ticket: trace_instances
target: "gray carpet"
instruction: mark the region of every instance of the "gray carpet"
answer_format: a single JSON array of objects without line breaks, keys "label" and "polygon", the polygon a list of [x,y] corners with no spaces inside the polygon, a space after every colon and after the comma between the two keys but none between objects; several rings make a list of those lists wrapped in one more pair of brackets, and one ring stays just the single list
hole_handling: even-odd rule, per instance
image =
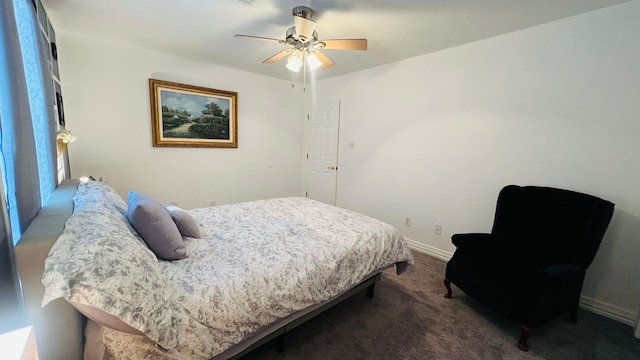
[{"label": "gray carpet", "polygon": [[519,324],[508,320],[488,310],[467,296],[454,286],[452,299],[444,299],[445,288],[442,284],[446,262],[422,253],[414,252],[416,263],[404,274],[397,277],[392,269],[385,272],[381,281],[376,287],[375,298],[369,299],[363,293],[350,298],[287,334],[285,351],[277,354],[275,342],[267,344],[244,357],[243,360],[342,359],[578,359],[640,359],[640,340],[634,338],[632,327],[583,310],[578,310],[578,324],[569,323],[568,316],[559,318],[544,326],[536,328],[529,342],[530,350],[527,354],[515,347],[519,334]]}]

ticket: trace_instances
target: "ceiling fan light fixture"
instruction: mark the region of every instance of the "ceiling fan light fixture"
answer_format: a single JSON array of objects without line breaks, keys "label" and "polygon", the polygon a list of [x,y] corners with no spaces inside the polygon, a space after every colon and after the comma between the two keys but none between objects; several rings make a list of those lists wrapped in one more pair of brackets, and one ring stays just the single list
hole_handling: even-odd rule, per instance
[{"label": "ceiling fan light fixture", "polygon": [[302,54],[298,51],[294,51],[288,58],[286,67],[291,71],[295,72],[299,72],[303,65],[302,58]]},{"label": "ceiling fan light fixture", "polygon": [[307,55],[307,62],[310,71],[313,71],[322,66],[322,63],[318,58],[315,53],[312,52]]}]

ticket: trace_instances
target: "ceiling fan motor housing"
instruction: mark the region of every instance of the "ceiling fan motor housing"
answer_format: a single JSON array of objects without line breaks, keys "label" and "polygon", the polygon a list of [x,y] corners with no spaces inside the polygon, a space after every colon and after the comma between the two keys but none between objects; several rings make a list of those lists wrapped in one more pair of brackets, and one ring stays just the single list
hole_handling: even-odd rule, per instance
[{"label": "ceiling fan motor housing", "polygon": [[307,7],[303,6],[298,6],[293,8],[292,12],[294,21],[295,30],[295,38],[300,41],[304,43],[314,40],[314,30],[316,25],[316,21],[312,19],[314,14],[313,10]]},{"label": "ceiling fan motor housing", "polygon": [[298,43],[301,42],[303,43],[311,40],[314,42],[318,40],[318,35],[316,31],[313,31],[312,38],[310,39],[302,39],[296,34],[296,30],[295,27],[290,27],[286,32],[285,38],[285,42],[290,45],[292,46],[296,46],[298,45],[302,46],[303,45]]}]

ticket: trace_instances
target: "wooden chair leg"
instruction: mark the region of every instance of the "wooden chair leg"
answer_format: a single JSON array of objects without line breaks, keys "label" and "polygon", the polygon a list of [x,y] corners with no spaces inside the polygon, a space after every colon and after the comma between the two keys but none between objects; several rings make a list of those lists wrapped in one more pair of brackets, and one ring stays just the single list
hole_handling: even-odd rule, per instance
[{"label": "wooden chair leg", "polygon": [[527,342],[530,337],[532,333],[532,329],[521,325],[521,333],[520,338],[518,342],[518,347],[521,351],[525,351],[525,352],[529,351]]},{"label": "wooden chair leg", "polygon": [[451,298],[452,296],[452,291],[450,283],[451,285],[451,283],[449,279],[445,278],[444,280],[444,284],[447,289],[447,293],[443,296],[446,298]]}]

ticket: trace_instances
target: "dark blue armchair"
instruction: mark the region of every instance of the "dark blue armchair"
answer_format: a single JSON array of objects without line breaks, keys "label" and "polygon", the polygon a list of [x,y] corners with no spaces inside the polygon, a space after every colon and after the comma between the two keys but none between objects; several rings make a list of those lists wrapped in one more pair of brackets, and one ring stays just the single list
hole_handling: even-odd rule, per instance
[{"label": "dark blue armchair", "polygon": [[531,328],[545,323],[563,314],[569,314],[572,322],[577,322],[577,311],[584,278],[588,267],[594,258],[614,211],[614,204],[594,196],[566,190],[545,187],[508,185],[502,189],[498,198],[493,227],[490,234],[455,234],[451,239],[457,250],[447,264],[444,282],[447,289],[446,298],[452,297],[451,283],[485,306],[520,323],[521,331],[518,347],[524,351],[528,351],[528,340],[532,333]]}]

